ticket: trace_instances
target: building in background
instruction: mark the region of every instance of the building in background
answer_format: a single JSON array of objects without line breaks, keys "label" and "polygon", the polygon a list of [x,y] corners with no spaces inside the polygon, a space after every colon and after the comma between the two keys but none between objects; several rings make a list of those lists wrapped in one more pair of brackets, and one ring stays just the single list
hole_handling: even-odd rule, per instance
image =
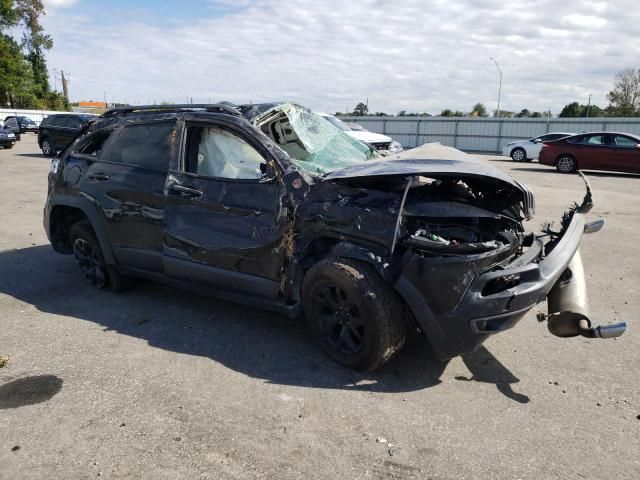
[{"label": "building in background", "polygon": [[108,107],[107,103],[98,101],[80,101],[77,106],[75,105],[72,106],[72,110],[75,112],[100,114],[105,112]]}]

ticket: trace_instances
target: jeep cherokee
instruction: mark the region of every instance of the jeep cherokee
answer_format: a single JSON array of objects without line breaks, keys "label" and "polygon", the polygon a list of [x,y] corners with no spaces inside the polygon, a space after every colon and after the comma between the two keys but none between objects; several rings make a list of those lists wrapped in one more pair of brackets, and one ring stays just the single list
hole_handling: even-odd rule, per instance
[{"label": "jeep cherokee", "polygon": [[428,145],[382,160],[373,149],[349,136],[318,115],[295,104],[242,105],[236,108],[221,104],[134,107],[110,110],[90,125],[52,161],[43,223],[55,251],[75,256],[86,278],[96,287],[119,291],[129,278],[137,276],[298,317],[303,314],[314,336],[330,356],[343,365],[362,370],[375,370],[401,349],[410,328],[422,332],[439,358],[446,359],[475,350],[491,335],[512,327],[536,304],[548,299],[548,329],[558,336],[612,337],[623,333],[625,324],[592,327],[587,312],[585,282],[579,248],[582,233],[600,230],[603,220],[585,223],[585,214],[591,206],[590,188],[581,205],[575,205],[566,212],[557,231],[549,227],[538,233],[526,233],[522,222],[534,214],[533,196],[525,186],[485,162],[448,147]]}]

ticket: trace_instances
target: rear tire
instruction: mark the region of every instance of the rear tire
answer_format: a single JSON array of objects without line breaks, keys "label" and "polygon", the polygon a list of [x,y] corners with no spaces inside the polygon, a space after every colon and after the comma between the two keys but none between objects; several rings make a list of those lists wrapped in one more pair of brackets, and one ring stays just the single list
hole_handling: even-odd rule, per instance
[{"label": "rear tire", "polygon": [[43,138],[41,145],[41,149],[44,155],[48,157],[51,157],[55,155],[55,147],[53,143],[49,138],[45,138],[44,140]]},{"label": "rear tire", "polygon": [[15,146],[12,144],[4,146],[5,149],[11,149]]},{"label": "rear tire", "polygon": [[522,148],[519,147],[512,150],[510,155],[513,161],[518,162],[523,162],[527,160],[527,155],[526,151]]},{"label": "rear tire", "polygon": [[380,367],[403,347],[406,337],[405,308],[397,294],[390,288],[370,265],[354,260],[334,257],[322,260],[311,268],[304,277],[303,288],[303,306],[306,320],[311,332],[326,352],[337,362],[350,368],[367,371],[372,371]]},{"label": "rear tire", "polygon": [[82,272],[91,285],[99,289],[105,289],[115,293],[125,289],[125,278],[119,273],[115,267],[106,264],[102,251],[89,222],[85,219],[71,226],[69,236],[70,242],[74,256],[75,256]]},{"label": "rear tire", "polygon": [[561,155],[556,162],[556,169],[562,173],[572,173],[576,171],[577,167],[577,162],[575,158],[570,155]]}]

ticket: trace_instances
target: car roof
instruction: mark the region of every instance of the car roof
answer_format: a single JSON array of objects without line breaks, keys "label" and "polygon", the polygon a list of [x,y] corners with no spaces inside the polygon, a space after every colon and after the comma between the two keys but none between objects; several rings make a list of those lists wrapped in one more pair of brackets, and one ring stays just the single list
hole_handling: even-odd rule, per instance
[{"label": "car roof", "polygon": [[608,131],[594,131],[592,132],[585,132],[578,134],[574,134],[573,136],[597,135],[604,135],[608,134],[613,135],[621,135],[631,137],[640,141],[640,136],[626,132]]}]

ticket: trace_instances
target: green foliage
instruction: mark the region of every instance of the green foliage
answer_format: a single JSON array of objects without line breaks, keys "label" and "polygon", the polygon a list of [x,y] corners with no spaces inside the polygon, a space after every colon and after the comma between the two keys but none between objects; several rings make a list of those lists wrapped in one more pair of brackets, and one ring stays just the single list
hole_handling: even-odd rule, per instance
[{"label": "green foliage", "polygon": [[475,104],[471,112],[470,111],[470,116],[484,117],[488,117],[487,109],[486,109],[485,105],[481,103],[476,103],[478,104]]},{"label": "green foliage", "polygon": [[614,78],[614,88],[607,96],[610,103],[607,109],[610,115],[623,117],[636,116],[640,116],[640,69],[626,69],[617,73]]},{"label": "green foliage", "polygon": [[600,117],[605,116],[605,111],[601,108],[596,105],[581,105],[577,102],[572,102],[572,103],[565,105],[558,117],[568,118],[575,117]]},{"label": "green foliage", "polygon": [[[0,0],[0,105],[4,107],[8,105],[14,108],[30,108],[64,110],[69,108],[68,101],[60,94],[56,92],[51,92],[49,87],[45,53],[52,48],[53,42],[50,36],[46,34],[40,23],[40,19],[45,13],[43,2],[39,0]],[[20,44],[8,34],[17,27],[24,32]]]},{"label": "green foliage", "polygon": [[361,103],[358,103],[353,112],[352,115],[357,116],[363,116],[368,114],[368,107],[365,103],[359,102]]}]

